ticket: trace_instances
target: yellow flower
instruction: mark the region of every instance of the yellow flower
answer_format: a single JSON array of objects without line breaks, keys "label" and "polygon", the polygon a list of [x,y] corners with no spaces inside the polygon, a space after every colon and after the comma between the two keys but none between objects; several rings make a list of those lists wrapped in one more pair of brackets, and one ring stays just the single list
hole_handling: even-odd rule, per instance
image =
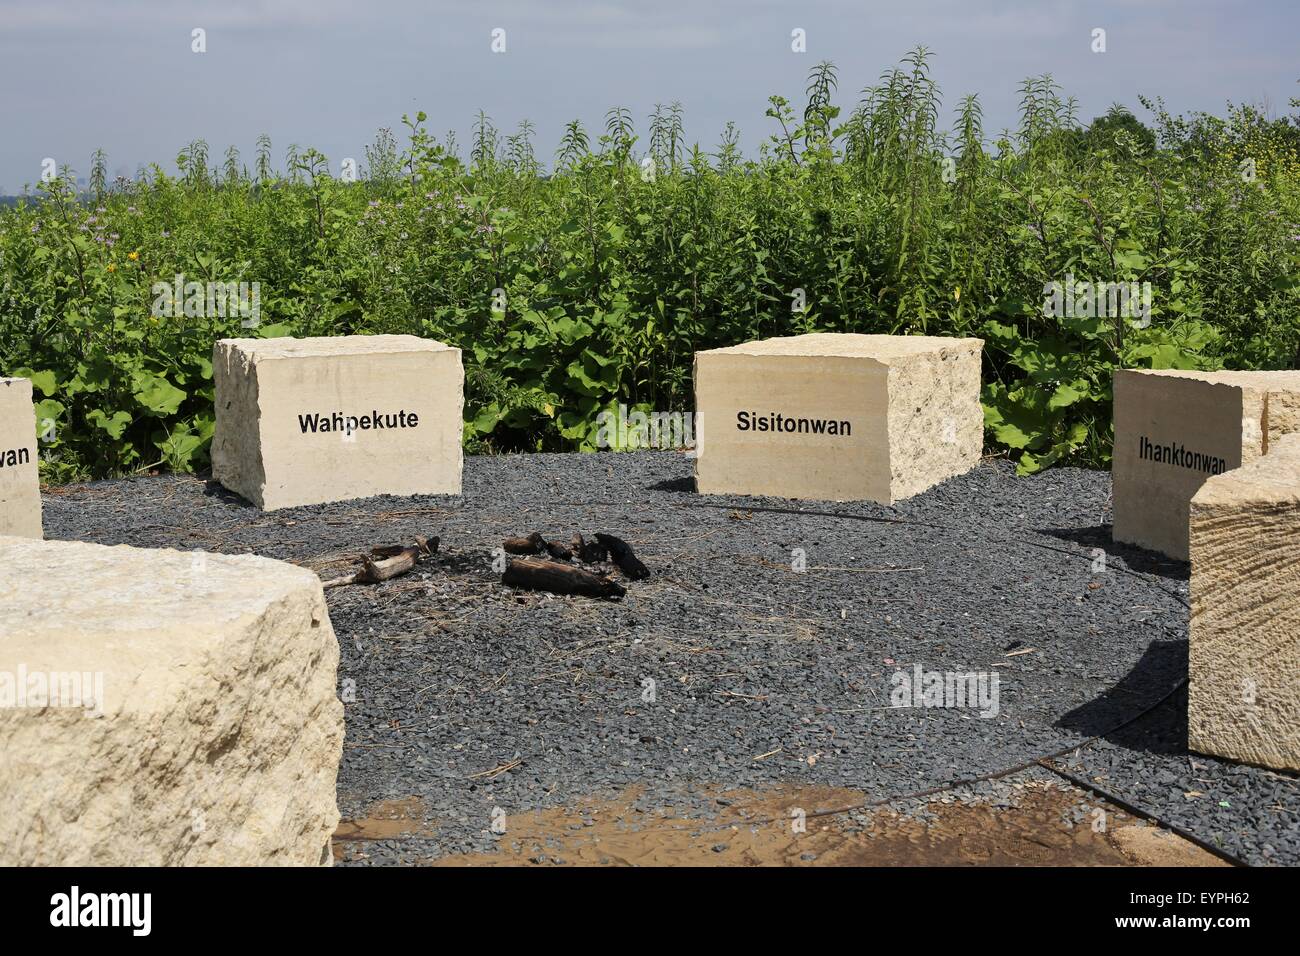
[{"label": "yellow flower", "polygon": [[111,263],[107,267],[107,269],[110,273],[115,272],[116,268],[117,268],[115,264]]},{"label": "yellow flower", "polygon": [[954,297],[955,301],[959,302],[960,300],[961,291],[960,286],[956,286],[954,290]]},{"label": "yellow flower", "polygon": [[128,254],[128,258],[133,261],[139,260],[139,254],[137,251],[133,251]]}]

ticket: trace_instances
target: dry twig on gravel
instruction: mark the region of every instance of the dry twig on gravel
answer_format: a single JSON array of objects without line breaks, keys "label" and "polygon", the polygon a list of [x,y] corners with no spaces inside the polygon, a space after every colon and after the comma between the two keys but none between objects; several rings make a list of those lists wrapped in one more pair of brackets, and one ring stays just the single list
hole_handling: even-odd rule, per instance
[{"label": "dry twig on gravel", "polygon": [[441,540],[437,537],[427,538],[417,535],[414,545],[390,545],[373,548],[370,553],[361,557],[362,567],[354,573],[325,581],[321,584],[325,589],[361,583],[379,583],[407,573],[413,569],[420,557],[436,553]]}]

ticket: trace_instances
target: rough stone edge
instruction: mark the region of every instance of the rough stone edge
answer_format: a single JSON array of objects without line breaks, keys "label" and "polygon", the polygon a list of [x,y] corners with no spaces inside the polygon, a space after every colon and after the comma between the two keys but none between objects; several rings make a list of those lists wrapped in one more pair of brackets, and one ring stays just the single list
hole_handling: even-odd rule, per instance
[{"label": "rough stone edge", "polygon": [[[5,534],[38,540],[44,540],[44,526],[43,501],[40,489],[39,450],[39,428],[35,420],[35,412],[33,408],[34,439],[33,444],[37,457],[35,464],[36,470],[35,505],[35,534],[31,535],[1,530],[0,534]],[[34,390],[31,379],[21,376],[0,376],[0,384],[6,388],[17,387],[26,389],[27,403],[29,407],[33,406]]]},{"label": "rough stone edge", "polygon": [[1197,528],[1203,522],[1208,522],[1225,513],[1253,507],[1266,516],[1300,512],[1300,432],[1282,435],[1269,453],[1257,457],[1237,468],[1208,479],[1189,503],[1189,540],[1192,569],[1191,592],[1191,618],[1189,622],[1189,675],[1187,745],[1189,750],[1245,764],[1293,772],[1300,771],[1300,758],[1287,757],[1280,744],[1274,754],[1248,747],[1224,746],[1222,740],[1201,737],[1202,729],[1195,717],[1198,696],[1195,675],[1197,669],[1196,626],[1199,610],[1206,602],[1196,585],[1197,554],[1199,550]]},{"label": "rough stone edge", "polygon": [[[260,440],[255,441],[256,450],[255,471],[250,475],[231,470],[241,458],[233,452],[228,432],[231,426],[227,417],[226,428],[222,428],[222,396],[216,392],[218,384],[224,381],[228,388],[232,380],[232,367],[237,360],[246,366],[239,379],[244,385],[234,411],[255,418],[245,427],[254,432],[260,432],[261,422],[260,389],[257,378],[257,363],[255,354],[235,347],[239,339],[220,339],[213,345],[214,391],[214,431],[210,454],[212,478],[228,490],[238,495],[258,508],[264,510],[265,469]],[[219,365],[223,371],[219,378],[217,372]]]}]

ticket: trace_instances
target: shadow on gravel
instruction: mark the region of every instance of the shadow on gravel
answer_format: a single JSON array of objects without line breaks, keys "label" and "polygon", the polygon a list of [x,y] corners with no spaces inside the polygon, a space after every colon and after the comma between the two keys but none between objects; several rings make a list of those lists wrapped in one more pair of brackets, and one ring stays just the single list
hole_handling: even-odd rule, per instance
[{"label": "shadow on gravel", "polygon": [[648,486],[649,490],[678,493],[694,493],[695,487],[693,476],[675,479],[665,480],[657,482]]},{"label": "shadow on gravel", "polygon": [[[1181,754],[1186,752],[1186,706],[1176,707],[1175,726],[1161,726],[1169,720],[1154,723],[1148,718],[1140,719],[1113,732],[1109,729],[1133,718],[1165,696],[1178,682],[1187,676],[1187,644],[1184,640],[1152,643],[1125,678],[1097,698],[1063,715],[1055,726],[1090,737],[1099,736],[1120,748],[1157,754]],[[1175,694],[1170,702],[1180,700],[1180,694]]]},{"label": "shadow on gravel", "polygon": [[242,497],[226,489],[214,479],[206,479],[203,493],[205,497],[215,498],[223,502],[246,508],[256,508],[252,504]]},{"label": "shadow on gravel", "polygon": [[1084,528],[1052,528],[1036,529],[1041,533],[1058,539],[1072,542],[1088,548],[1101,548],[1109,557],[1120,558],[1128,568],[1134,571],[1179,580],[1188,580],[1190,565],[1135,546],[1113,542],[1111,525],[1098,525]]}]

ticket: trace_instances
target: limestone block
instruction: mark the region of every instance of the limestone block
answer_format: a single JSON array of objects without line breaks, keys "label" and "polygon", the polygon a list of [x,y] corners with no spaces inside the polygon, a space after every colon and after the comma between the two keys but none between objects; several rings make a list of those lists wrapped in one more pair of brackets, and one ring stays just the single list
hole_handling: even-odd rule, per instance
[{"label": "limestone block", "polygon": [[23,378],[0,378],[0,534],[40,539],[43,534],[39,485],[37,435],[30,380]]},{"label": "limestone block", "polygon": [[1300,433],[1273,440],[1269,452],[1230,472],[1207,480],[1190,502],[1191,600],[1189,667],[1188,745],[1191,750],[1275,768],[1300,771]]},{"label": "limestone block", "polygon": [[339,652],[318,578],[307,570],[265,558],[0,537],[0,865],[328,865],[330,838],[338,823],[335,789],[344,731],[342,706],[335,693]]},{"label": "limestone block", "polygon": [[980,399],[982,340],[970,338],[819,333],[770,339],[696,353],[694,371],[697,414],[696,490],[705,494],[740,494],[843,501],[863,499],[888,504],[921,492],[978,464],[983,449],[983,416]]},{"label": "limestone block", "polygon": [[266,510],[381,495],[456,494],[461,493],[463,378],[460,349],[406,334],[309,338],[231,339],[218,341],[214,349],[216,424],[212,447],[213,477],[226,487]]},{"label": "limestone block", "polygon": [[1188,560],[1188,520],[1190,500],[1209,477],[1235,468],[1265,453],[1282,434],[1300,429],[1300,372],[1203,372],[1168,370],[1119,370],[1114,375],[1113,540],[1133,544],[1182,560]]}]

